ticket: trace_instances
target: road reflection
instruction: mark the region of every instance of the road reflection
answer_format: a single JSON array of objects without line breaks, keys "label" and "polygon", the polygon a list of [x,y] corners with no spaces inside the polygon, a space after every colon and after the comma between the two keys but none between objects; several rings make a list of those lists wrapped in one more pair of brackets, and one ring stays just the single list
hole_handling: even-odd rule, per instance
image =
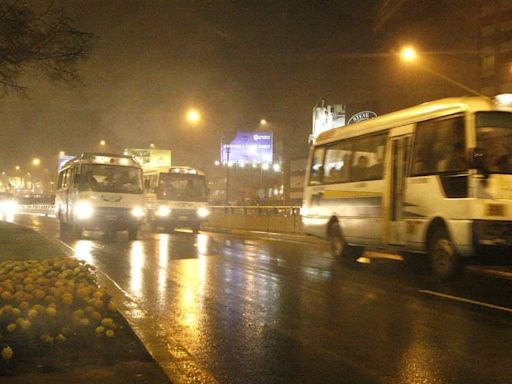
[{"label": "road reflection", "polygon": [[142,297],[143,293],[142,289],[143,279],[145,275],[144,272],[145,259],[146,259],[144,243],[141,241],[135,241],[131,243],[131,248],[129,253],[130,271],[130,289],[133,294],[137,297]]}]

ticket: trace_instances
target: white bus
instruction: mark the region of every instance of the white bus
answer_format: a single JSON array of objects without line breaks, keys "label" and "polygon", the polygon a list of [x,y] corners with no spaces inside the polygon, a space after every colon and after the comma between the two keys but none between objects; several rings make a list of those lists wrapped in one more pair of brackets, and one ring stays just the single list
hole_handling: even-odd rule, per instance
[{"label": "white bus", "polygon": [[141,166],[130,156],[99,153],[84,153],[64,163],[59,172],[55,204],[56,215],[60,224],[61,236],[69,235],[80,238],[84,230],[102,230],[107,235],[113,235],[118,231],[127,230],[129,239],[137,239],[139,228],[145,217],[142,171]]},{"label": "white bus", "polygon": [[512,113],[493,99],[482,97],[446,98],[426,103],[369,120],[322,133],[310,151],[302,213],[305,232],[329,240],[333,255],[346,260],[353,260],[361,255],[365,248],[387,250],[401,253],[407,262],[428,261],[435,275],[444,279],[451,278],[462,272],[464,264],[503,261],[512,263],[512,235]]},{"label": "white bus", "polygon": [[148,213],[148,220],[153,230],[163,227],[172,232],[177,227],[189,227],[195,234],[199,231],[201,223],[205,221],[210,213],[207,202],[207,187],[205,174],[197,169],[184,166],[175,166],[168,168],[144,169],[144,181]]}]

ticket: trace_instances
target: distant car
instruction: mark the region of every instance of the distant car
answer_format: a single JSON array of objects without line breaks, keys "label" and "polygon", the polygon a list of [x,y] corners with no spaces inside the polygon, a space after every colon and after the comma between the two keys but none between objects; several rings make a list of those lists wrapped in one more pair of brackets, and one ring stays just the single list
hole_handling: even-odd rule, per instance
[{"label": "distant car", "polygon": [[0,192],[0,214],[5,215],[11,215],[15,213],[18,209],[18,204],[15,198],[12,194],[4,192]]}]

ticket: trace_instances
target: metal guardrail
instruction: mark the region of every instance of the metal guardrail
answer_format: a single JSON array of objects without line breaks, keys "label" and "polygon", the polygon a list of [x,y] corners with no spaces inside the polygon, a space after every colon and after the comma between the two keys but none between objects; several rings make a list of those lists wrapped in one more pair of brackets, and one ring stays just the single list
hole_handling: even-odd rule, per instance
[{"label": "metal guardrail", "polygon": [[31,204],[29,205],[19,205],[18,209],[20,212],[29,213],[53,214],[56,207],[52,204]]},{"label": "metal guardrail", "polygon": [[[230,205],[226,206],[220,205],[213,205],[208,207],[215,212],[221,212],[227,214],[254,215],[262,215],[267,216],[271,215],[284,216],[300,216],[300,206],[234,206]],[[20,212],[54,213],[55,207],[53,204],[32,204],[30,205],[19,205]]]},{"label": "metal guardrail", "polygon": [[223,206],[218,205],[214,206],[208,206],[213,212],[217,212],[221,211],[226,214],[256,215],[263,215],[267,216],[271,215],[284,216],[300,216],[300,206]]}]

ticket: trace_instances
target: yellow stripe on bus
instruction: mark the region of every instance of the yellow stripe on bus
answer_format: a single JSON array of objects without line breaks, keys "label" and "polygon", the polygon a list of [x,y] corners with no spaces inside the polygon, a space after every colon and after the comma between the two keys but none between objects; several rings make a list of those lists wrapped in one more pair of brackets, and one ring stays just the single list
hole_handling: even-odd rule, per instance
[{"label": "yellow stripe on bus", "polygon": [[382,197],[382,193],[375,192],[359,191],[344,191],[330,190],[326,190],[323,195],[323,199],[331,199],[350,198],[354,198],[375,197]]}]

